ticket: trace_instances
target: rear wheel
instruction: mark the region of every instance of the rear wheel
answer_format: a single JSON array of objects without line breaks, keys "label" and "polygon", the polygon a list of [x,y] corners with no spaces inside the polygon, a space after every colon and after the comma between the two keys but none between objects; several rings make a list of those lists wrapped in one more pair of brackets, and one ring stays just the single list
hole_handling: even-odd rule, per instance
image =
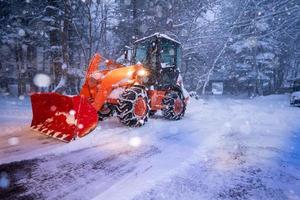
[{"label": "rear wheel", "polygon": [[164,109],[163,107],[162,112],[162,113],[165,118],[167,119],[174,120],[178,120],[182,118],[184,116],[186,108],[186,105],[184,101],[184,98],[181,92],[173,91],[171,91],[167,93],[163,100]]},{"label": "rear wheel", "polygon": [[146,91],[144,89],[137,87],[133,87],[125,90],[125,92],[121,94],[119,100],[118,99],[117,111],[118,117],[121,122],[122,123],[128,126],[133,127],[137,127],[141,126],[148,120],[149,112],[149,103]]}]

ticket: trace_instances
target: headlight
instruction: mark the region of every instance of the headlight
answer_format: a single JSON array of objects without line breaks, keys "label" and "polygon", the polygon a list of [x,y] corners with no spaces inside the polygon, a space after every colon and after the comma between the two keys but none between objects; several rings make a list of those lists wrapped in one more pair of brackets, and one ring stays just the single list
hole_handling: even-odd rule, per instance
[{"label": "headlight", "polygon": [[127,73],[127,74],[130,78],[134,73],[134,71],[133,70],[129,70]]},{"label": "headlight", "polygon": [[144,69],[139,69],[141,70],[138,70],[136,74],[138,82],[143,83],[144,83],[148,82],[148,78],[149,79],[147,75],[148,75],[148,71]]},{"label": "headlight", "polygon": [[138,69],[137,75],[141,77],[146,76],[147,76],[147,71],[144,69],[140,69],[139,71]]}]

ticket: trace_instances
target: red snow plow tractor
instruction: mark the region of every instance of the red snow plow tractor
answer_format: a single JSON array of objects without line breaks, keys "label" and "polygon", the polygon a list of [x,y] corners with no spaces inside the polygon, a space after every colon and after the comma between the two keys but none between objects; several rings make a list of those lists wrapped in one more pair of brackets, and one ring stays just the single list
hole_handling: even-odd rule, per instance
[{"label": "red snow plow tractor", "polygon": [[[156,111],[161,110],[163,115],[166,119],[175,120],[181,119],[184,115],[188,98],[188,94],[184,88],[179,69],[180,65],[181,49],[181,44],[165,35],[158,33],[139,40],[134,43],[134,47],[131,51],[131,66],[125,66],[110,60],[103,59],[99,54],[95,54],[91,60],[86,74],[86,78],[79,95],[75,96],[67,96],[54,93],[36,93],[31,95],[31,99],[33,115],[31,128],[44,134],[67,142],[86,135],[92,131],[97,126],[98,122],[116,114],[122,124],[132,127],[138,127],[144,125],[150,116],[154,115]],[[125,55],[129,55],[128,51]]]}]

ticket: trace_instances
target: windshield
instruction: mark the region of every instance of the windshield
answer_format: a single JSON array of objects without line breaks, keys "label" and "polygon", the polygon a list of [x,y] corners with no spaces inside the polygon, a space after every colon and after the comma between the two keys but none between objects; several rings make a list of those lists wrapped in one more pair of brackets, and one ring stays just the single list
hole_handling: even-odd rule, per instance
[{"label": "windshield", "polygon": [[143,63],[146,59],[147,53],[147,45],[146,43],[143,43],[139,44],[136,48],[135,62],[139,62]]},{"label": "windshield", "polygon": [[150,68],[155,69],[156,63],[157,46],[155,42],[151,41],[146,41],[148,42],[141,42],[143,43],[136,44],[135,56],[134,61],[136,63],[140,62],[144,64],[146,67]]},{"label": "windshield", "polygon": [[176,54],[180,52],[177,52],[177,50],[176,45],[169,41],[163,41],[161,45],[161,67],[164,68],[172,67],[176,66]]}]

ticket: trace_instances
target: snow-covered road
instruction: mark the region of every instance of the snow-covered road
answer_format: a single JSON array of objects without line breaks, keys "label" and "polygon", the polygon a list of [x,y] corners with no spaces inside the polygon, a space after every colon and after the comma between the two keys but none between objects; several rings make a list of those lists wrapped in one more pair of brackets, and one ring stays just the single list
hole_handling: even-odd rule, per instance
[{"label": "snow-covered road", "polygon": [[97,129],[86,137],[68,144],[41,135],[29,129],[31,117],[30,103],[28,99],[22,100],[10,98],[0,100],[0,199],[17,199],[21,197],[31,199],[136,199],[277,199],[300,199],[300,109],[288,105],[288,96],[278,95],[251,99],[213,98],[206,100],[192,101],[188,108],[185,118],[179,121],[169,121],[162,119],[159,115],[150,120],[145,126],[136,129],[124,127],[114,118],[100,123]]}]

